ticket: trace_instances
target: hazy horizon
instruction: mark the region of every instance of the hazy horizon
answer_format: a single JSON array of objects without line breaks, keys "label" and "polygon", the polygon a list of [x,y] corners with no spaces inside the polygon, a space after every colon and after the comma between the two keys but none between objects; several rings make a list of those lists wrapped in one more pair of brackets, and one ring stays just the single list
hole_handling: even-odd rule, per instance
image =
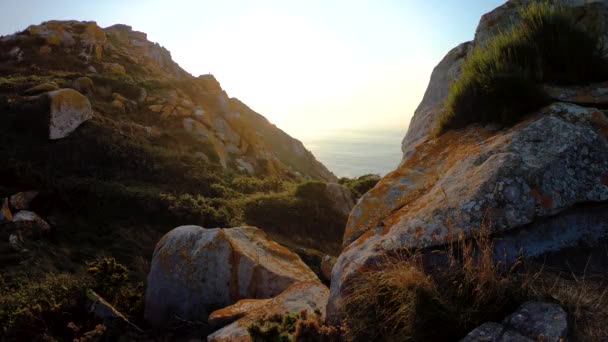
[{"label": "hazy horizon", "polygon": [[[238,98],[292,136],[299,138],[321,128],[329,130],[370,128],[406,130],[408,123],[426,88],[431,71],[449,49],[461,42],[472,39],[480,15],[505,2],[477,0],[466,3],[434,1],[418,2],[379,1],[283,2],[274,0],[213,2],[209,1],[121,1],[85,2],[66,0],[52,2],[25,0],[17,2],[4,2],[3,20],[0,24],[0,34],[6,35],[46,20],[92,20],[105,27],[118,23],[130,25],[136,30],[148,33],[149,39],[166,47],[180,66],[194,75],[213,73],[232,98]],[[24,9],[36,7],[35,13]]]}]

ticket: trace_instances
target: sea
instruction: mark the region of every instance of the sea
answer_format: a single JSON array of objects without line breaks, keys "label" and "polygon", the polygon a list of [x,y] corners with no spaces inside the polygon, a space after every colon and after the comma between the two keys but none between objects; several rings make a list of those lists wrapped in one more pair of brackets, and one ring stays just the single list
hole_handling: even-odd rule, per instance
[{"label": "sea", "polygon": [[405,135],[405,130],[375,129],[362,129],[358,130],[346,129],[318,131],[301,136],[300,139],[304,144],[315,156],[321,162],[338,177],[347,177],[352,178],[368,174],[377,174],[382,176],[394,170],[401,160],[401,141]]}]

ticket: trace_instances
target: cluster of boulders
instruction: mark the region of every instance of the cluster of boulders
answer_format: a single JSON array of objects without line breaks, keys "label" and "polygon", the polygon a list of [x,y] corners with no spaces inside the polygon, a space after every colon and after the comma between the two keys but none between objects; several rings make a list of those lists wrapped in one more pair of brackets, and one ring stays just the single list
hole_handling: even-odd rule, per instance
[{"label": "cluster of boulders", "polygon": [[245,227],[207,229],[197,226],[181,226],[167,233],[156,246],[147,281],[145,300],[145,319],[159,329],[177,320],[209,323],[214,332],[208,339],[212,341],[250,340],[247,329],[250,324],[272,313],[299,312],[303,310],[324,314],[329,290],[297,255],[268,238],[262,230],[254,227]]},{"label": "cluster of boulders", "polygon": [[12,250],[16,252],[27,252],[25,245],[26,241],[39,239],[50,232],[51,228],[50,224],[36,213],[30,210],[30,206],[33,200],[38,196],[38,192],[34,191],[20,192],[2,200],[0,211],[0,235],[4,241],[4,238]]}]

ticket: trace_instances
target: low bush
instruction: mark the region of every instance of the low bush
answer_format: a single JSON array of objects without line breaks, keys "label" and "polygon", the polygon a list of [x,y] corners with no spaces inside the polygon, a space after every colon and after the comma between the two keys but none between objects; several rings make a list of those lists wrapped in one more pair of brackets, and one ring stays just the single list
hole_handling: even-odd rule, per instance
[{"label": "low bush", "polygon": [[379,175],[370,174],[351,179],[344,177],[339,180],[340,184],[344,185],[350,189],[356,201],[357,200],[377,184],[381,178]]},{"label": "low bush", "polygon": [[541,2],[532,2],[520,10],[521,21],[509,31],[500,33],[494,37],[484,46],[478,46],[468,55],[463,63],[459,78],[451,84],[445,106],[435,128],[435,134],[440,134],[449,129],[462,127],[471,123],[488,123],[513,124],[531,112],[549,103],[550,99],[539,86],[542,83],[577,84],[605,80],[608,76],[608,65],[603,50],[603,38],[598,29],[584,29],[576,23],[576,18],[571,10],[542,0]]},{"label": "low bush", "polygon": [[305,310],[298,313],[289,313],[271,315],[251,324],[247,329],[253,341],[266,342],[334,342],[345,341],[345,330],[341,327],[327,326],[323,320],[320,312],[317,308],[312,316]]}]

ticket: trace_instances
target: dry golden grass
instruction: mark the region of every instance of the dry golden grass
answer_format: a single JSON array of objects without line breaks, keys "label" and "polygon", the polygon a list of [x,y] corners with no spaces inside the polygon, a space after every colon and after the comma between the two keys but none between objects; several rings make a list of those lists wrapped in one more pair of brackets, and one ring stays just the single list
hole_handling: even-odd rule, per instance
[{"label": "dry golden grass", "polygon": [[355,341],[375,340],[398,341],[457,340],[479,325],[489,321],[500,322],[526,300],[549,300],[559,302],[568,313],[571,321],[571,337],[576,341],[599,341],[608,339],[608,289],[605,275],[583,277],[556,271],[522,260],[507,268],[495,262],[492,239],[489,233],[490,223],[484,223],[471,239],[464,239],[462,235],[454,238],[445,250],[437,253],[442,261],[423,265],[424,255],[403,250],[396,256],[385,256],[378,264],[363,271],[352,280],[349,291],[340,304],[351,338]]}]

